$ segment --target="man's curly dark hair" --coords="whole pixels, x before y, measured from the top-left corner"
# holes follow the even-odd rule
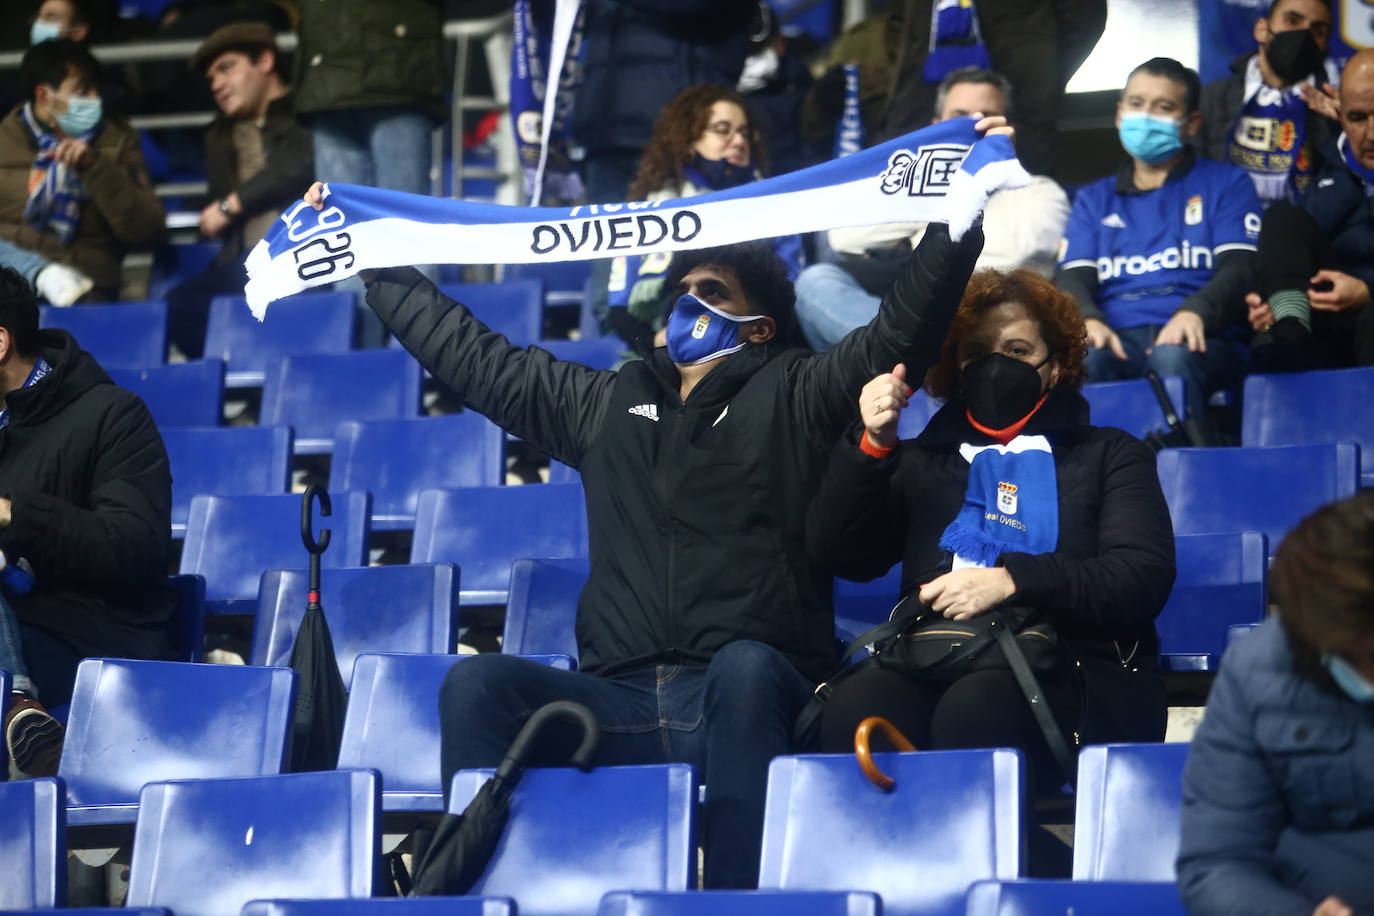
[[[26,280],[14,269],[6,267],[0,269],[0,326],[8,330],[15,349],[20,356],[27,358],[35,355],[38,349],[39,314],[34,292]]]
[[[795,316],[795,293],[784,263],[776,254],[770,242],[762,241],[678,252],[674,257],[666,274],[663,288],[665,314],[670,311],[677,298],[674,291],[685,276],[694,269],[708,265],[731,272],[739,282],[752,312],[769,316],[774,320],[777,330],[774,340],[790,346],[806,346]]]

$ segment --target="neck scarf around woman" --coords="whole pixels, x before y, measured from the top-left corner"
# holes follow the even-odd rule
[[[1049,440],[1043,435],[1018,435],[1005,445],[960,445],[960,454],[970,465],[964,505],[940,538],[940,546],[954,554],[953,568],[995,566],[1000,554],[1010,552],[1037,554],[1054,551],[1058,541],[1058,495],[1054,460]]]
[[[38,152],[31,170],[29,180],[29,194],[23,214],[25,221],[39,230],[48,229],[55,233],[63,245],[70,245],[80,219],[81,202],[84,192],[84,185],[74,169],[54,160],[54,151],[62,139],[41,123],[33,113],[31,102],[21,108],[21,119],[38,146]],[[98,134],[101,127],[98,125],[77,138],[90,144]]]

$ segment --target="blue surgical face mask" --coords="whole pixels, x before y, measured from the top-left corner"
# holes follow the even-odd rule
[[[1181,148],[1180,123],[1174,119],[1141,112],[1123,113],[1119,133],[1121,144],[1131,156],[1152,164],[1168,159]]]
[[[739,324],[766,317],[760,315],[740,316],[732,315],[711,306],[690,293],[685,293],[677,301],[667,322],[667,347],[670,358],[679,365],[696,365],[737,352],[749,344],[739,340]]]
[[[55,23],[39,21],[35,21],[31,27],[30,37],[31,45],[36,45],[45,41],[59,39],[63,28]]]
[[[1322,659],[1334,681],[1352,700],[1364,704],[1374,704],[1374,684],[1368,680],[1351,664],[1338,654],[1324,653]]]
[[[54,115],[58,125],[65,134],[72,137],[78,137],[87,133],[99,123],[103,114],[102,101],[99,97],[70,96],[64,100],[68,106],[65,113]]]

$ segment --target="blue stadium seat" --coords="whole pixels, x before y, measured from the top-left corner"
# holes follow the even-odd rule
[[[541,335],[544,286],[542,280],[526,278],[509,280],[501,283],[469,284],[442,284],[438,287],[443,294],[467,307],[474,315],[492,330],[503,335],[515,346],[526,347],[538,341]]]
[[[582,363],[595,369],[611,369],[629,349],[618,337],[602,337],[589,339],[541,341],[538,346],[547,350],[560,360]]]
[[[676,893],[627,892],[608,893],[602,900],[597,916],[800,916],[882,916],[882,903],[876,894],[860,892],[715,891],[692,891]]]
[[[219,242],[198,242],[160,245],[155,251],[149,284],[149,296],[162,297],[169,290],[183,281],[204,272],[213,262],[222,247]],[[140,0],[146,5],[154,0]]]
[[[78,667],[59,774],[67,783],[67,820],[71,827],[133,823],[140,791],[146,783],[160,780],[268,775],[281,771],[288,747],[295,689],[295,674],[291,669],[111,659],[85,659]]]
[[[127,904],[169,907],[179,916],[237,916],[244,904],[254,899],[371,897],[378,859],[380,778],[371,771],[346,770],[232,779],[211,779],[152,783],[141,792],[138,827],[131,861]]]
[[[40,327],[69,330],[81,348],[93,355],[103,368],[143,368],[161,366],[165,361],[167,337],[167,307],[165,301],[153,301],[71,306],[64,308],[40,306]]]
[[[1362,448],[1362,478],[1364,487],[1374,486],[1374,412],[1369,409],[1374,400],[1374,367],[1275,375],[1251,375],[1245,381],[1241,444],[1249,446],[1297,445],[1344,441],[1356,441]]]
[[[204,575],[206,582],[206,603],[208,613],[254,614],[261,574],[264,570],[298,567],[308,560],[300,535],[300,496],[293,494],[274,495],[222,496],[199,496],[192,500],[179,572]],[[367,493],[352,491],[332,494],[333,516],[316,515],[316,529],[331,529],[333,541],[321,560],[326,568],[366,565],[367,555],[369,497]]]
[[[178,660],[188,662],[202,662],[204,647],[205,589],[205,577],[198,575],[177,575],[169,577],[168,584],[177,594],[177,603],[175,611],[176,629],[175,643],[178,648]]]
[[[898,421],[898,436],[902,439],[916,438],[924,429],[932,416],[942,407],[944,402],[931,397],[923,390],[917,390],[909,400],[908,407],[901,412]]]
[[[410,561],[414,563],[453,562],[462,568],[461,604],[504,604],[508,596],[511,565],[518,559],[532,557],[578,557],[587,555],[587,527],[581,486],[548,484],[542,485],[479,487],[423,491],[420,495]]]
[[[224,365],[222,361],[211,359],[138,369],[110,368],[109,373],[116,384],[139,395],[144,401],[158,426],[164,430],[173,427],[212,427],[220,424],[222,417],[222,400],[224,381]]]
[[[839,578],[834,579],[834,606],[837,623],[857,633],[888,620],[893,609],[900,597],[901,565],[897,564],[882,577],[866,582],[856,582]]]
[[[1151,431],[1168,432],[1168,427],[1163,412],[1148,380],[1139,378],[1123,381],[1090,383],[1083,386],[1082,393],[1090,406],[1090,422],[1097,426],[1116,427],[1142,439]],[[1184,382],[1180,377],[1170,376],[1161,380],[1180,420],[1185,414]]]
[[[1262,621],[1266,609],[1268,544],[1263,534],[1256,531],[1230,533],[1177,535],[1175,545],[1177,576],[1170,598],[1156,621],[1164,668],[1173,671],[1214,671],[1225,649],[1229,626]]]
[[[517,912],[512,899],[497,897],[425,897],[421,898],[383,898],[340,900],[291,900],[253,901],[244,907],[239,916],[516,916]]]
[[[695,885],[697,870],[695,823],[697,789],[692,768],[684,764],[598,767],[586,773],[573,769],[528,769],[513,794],[510,819],[483,874],[469,891],[473,894],[514,897],[522,916],[594,916],[604,894],[619,889],[683,891]],[[460,813],[491,774],[489,770],[463,770],[454,775],[450,795],[450,811]]]
[[[439,812],[443,810],[440,765],[439,689],[451,667],[473,656],[444,654],[389,654],[367,653],[356,656],[338,761],[339,768],[375,768],[383,775],[383,808],[389,812]],[[532,659],[568,671],[571,662],[566,656],[537,656]]]
[[[1182,802],[1182,773],[1189,745],[1183,743],[1165,744],[1113,744],[1084,747],[1079,756],[1073,852],[1073,879],[1081,881],[1174,881]]]
[[[503,279],[507,282],[518,279],[535,279],[542,283],[544,290],[544,301],[550,305],[573,305],[582,303],[584,288],[591,278],[592,261],[562,261],[528,264],[505,265]]]
[[[321,600],[329,626],[341,675],[346,685],[350,681],[356,657],[362,652],[447,653],[453,650],[458,627],[458,568],[448,564],[340,568],[321,571]],[[294,638],[307,604],[308,576],[304,570],[268,570],[262,574],[250,660],[253,665],[289,665]]]
[[[1016,878],[1020,874],[1025,783],[1022,756],[1013,749],[873,754],[881,770],[896,780],[895,789],[885,793],[863,775],[851,754],[783,756],[770,764],[760,871],[760,887],[790,890],[861,890],[879,893],[888,916],[930,916],[962,914],[966,889],[974,880]],[[920,862],[939,862],[939,868],[913,867]]]
[[[268,367],[263,388],[260,422],[265,425],[287,425],[294,428],[296,454],[318,454],[330,452],[337,426],[344,421],[406,419],[420,416],[422,375],[421,366],[404,350],[375,349],[343,354],[326,354],[285,357]]]
[[[501,651],[508,654],[561,654],[576,659],[578,655],[574,629],[578,602],[589,573],[589,564],[585,558],[519,559],[512,566]]]
[[[0,860],[3,864],[4,876],[0,883],[0,906],[18,910],[36,907],[54,907],[66,904],[66,843],[64,785],[61,779],[42,778],[0,783]],[[5,703],[10,695],[6,689]]]
[[[224,360],[227,366],[226,387],[251,387],[263,384],[267,368],[279,357],[307,354],[336,354],[349,352],[352,347],[355,322],[355,295],[350,292],[313,292],[289,297],[271,303],[263,323],[254,319],[243,296],[219,296],[211,301],[204,352],[204,357]]]
[[[580,484],[581,480],[580,474],[577,470],[554,459],[550,459],[548,483],[553,484],[567,484],[571,483]]]
[[[282,494],[288,492],[292,452],[292,430],[287,426],[170,428],[161,431],[172,472],[172,531],[174,535],[184,535],[192,498],[201,495],[219,495]]]
[[[479,413],[469,410],[455,415],[408,420],[348,421],[337,426],[330,469],[330,485],[343,490],[366,490],[372,494],[373,530],[410,529],[414,524],[418,494],[423,489],[450,487],[500,485],[504,482],[505,433]]]
[[[1040,916],[1053,913],[1075,914],[1085,916],[1187,916],[1176,886],[1170,882],[1021,880],[1017,881],[979,881],[969,888],[965,916]]]
[[[1228,648],[1239,639],[1243,638],[1260,625],[1257,623],[1250,623],[1246,624],[1233,624],[1228,629],[1226,640],[1226,647]]]
[[[1164,449],[1157,457],[1158,475],[1170,510],[1176,535],[1256,530],[1265,534],[1273,551],[1289,530],[1308,514],[1322,506],[1354,495],[1359,485],[1359,446],[1351,442],[1304,446]]]

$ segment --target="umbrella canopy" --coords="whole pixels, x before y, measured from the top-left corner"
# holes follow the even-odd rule
[[[322,515],[329,516],[332,510],[327,491],[313,483],[304,493],[302,507],[302,540],[310,556],[308,604],[293,644],[290,665],[297,673],[297,694],[293,722],[291,770],[297,772],[335,769],[342,734],[347,695],[339,670],[332,639],[320,600],[320,558],[329,545],[331,531],[323,529],[317,542],[313,534],[312,505],[319,498]]]

